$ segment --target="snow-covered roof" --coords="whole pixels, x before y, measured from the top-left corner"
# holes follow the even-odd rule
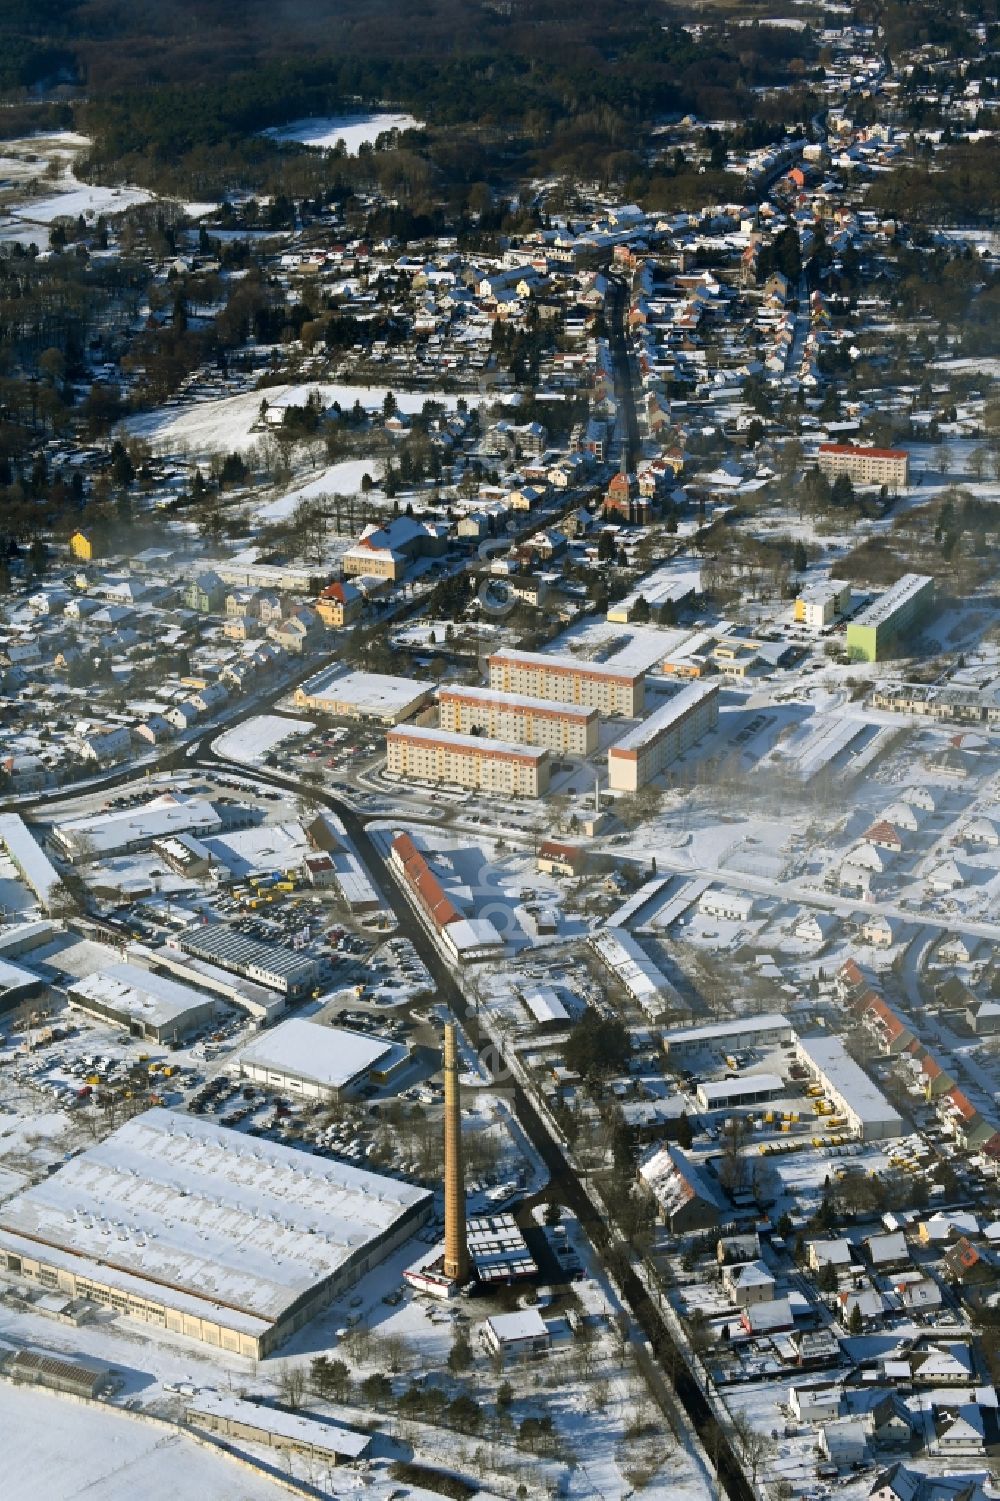
[[[165,794],[141,806],[117,811],[104,811],[57,825],[55,834],[68,850],[90,852],[99,856],[176,833],[197,830],[210,831],[219,827],[221,820],[213,805],[206,799],[185,797],[174,794]]]
[[[527,1339],[544,1338],[548,1335],[547,1326],[537,1310],[530,1308],[511,1313],[494,1315],[486,1320],[499,1344]]]
[[[189,1014],[213,1005],[213,998],[178,982],[128,963],[121,963],[108,966],[68,986],[68,995],[84,1003],[92,1001],[125,1018],[158,1028],[168,1027],[172,1024],[182,1026]]]
[[[821,1074],[828,1088],[834,1091],[847,1108],[852,1111],[865,1130],[874,1127],[896,1134],[902,1134],[903,1124],[898,1112],[891,1106],[867,1074],[850,1056],[839,1039],[828,1037],[798,1038],[797,1048],[806,1061]]]
[[[719,685],[711,682],[695,682],[683,688],[646,719],[641,721],[610,749],[612,754],[640,750],[668,733],[690,714],[694,713],[705,702],[718,696]]]
[[[542,1023],[569,1020],[569,1014],[553,988],[549,986],[538,986],[522,991],[523,1003],[537,1022]]]
[[[699,1027],[677,1029],[664,1033],[664,1043],[669,1047],[680,1045],[711,1044],[715,1042],[728,1042],[744,1034],[748,1041],[760,1033],[785,1032],[791,1037],[791,1024],[785,1016],[779,1013],[765,1013],[759,1015],[735,1017],[729,1021],[709,1024]]]
[[[0,843],[5,847],[10,858],[43,906],[47,905],[53,891],[59,884],[59,875],[35,840],[19,815],[9,813],[0,815]]]
[[[16,1239],[30,1247],[28,1254],[65,1265],[100,1282],[121,1277],[148,1299],[211,1317],[205,1304],[220,1308],[223,1322],[255,1331],[276,1321],[303,1296],[315,1289],[432,1198],[427,1191],[339,1162],[318,1159],[291,1148],[242,1135],[214,1123],[155,1108],[133,1119],[105,1140],[67,1162],[55,1174],[4,1203],[0,1212],[0,1245]]]
[[[333,1089],[343,1088],[396,1049],[390,1041],[345,1029],[328,1027],[305,1019],[293,1018],[264,1033],[240,1051],[238,1061],[242,1064],[250,1064]]]
[[[297,1447],[321,1451],[346,1459],[360,1459],[368,1453],[372,1442],[371,1435],[268,1405],[246,1401],[225,1393],[201,1392],[187,1402],[187,1415],[193,1418],[196,1427],[198,1418],[223,1419],[264,1432]]]

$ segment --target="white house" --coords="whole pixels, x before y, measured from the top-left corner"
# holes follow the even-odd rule
[[[550,1330],[536,1309],[525,1309],[514,1313],[494,1315],[487,1319],[482,1328],[483,1342],[491,1354],[498,1355],[504,1363],[539,1358],[547,1352],[552,1344]]]
[[[842,1391],[840,1386],[834,1383],[823,1383],[789,1388],[788,1407],[800,1422],[809,1423],[817,1423],[830,1421],[839,1417],[842,1399]]]
[[[835,1419],[823,1425],[819,1434],[818,1447],[827,1460],[841,1470],[847,1470],[866,1461],[868,1453],[868,1432],[865,1424],[861,1418],[846,1417]]]
[[[711,888],[703,893],[699,901],[699,910],[707,916],[729,921],[746,922],[753,916],[754,901],[750,896],[723,888],[721,889]]]

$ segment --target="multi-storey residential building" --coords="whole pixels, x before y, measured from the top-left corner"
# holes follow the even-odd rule
[[[814,630],[822,630],[831,624],[838,615],[843,613],[849,606],[852,592],[850,584],[840,580],[831,579],[807,586],[796,599],[794,609],[795,622]]]
[[[695,682],[675,695],[662,707],[632,730],[608,752],[609,787],[614,791],[633,792],[656,776],[698,740],[717,725],[719,685],[708,682]]]
[[[595,708],[602,714],[635,717],[642,712],[644,704],[645,670],[577,660],[570,656],[551,655],[503,649],[489,657],[490,686],[493,690]]]
[[[921,619],[933,601],[934,584],[933,577],[906,573],[854,620],[847,624],[847,652],[850,660],[875,662],[889,656],[897,642]]]
[[[434,522],[418,522],[407,516],[397,516],[381,528],[371,524],[365,528],[356,544],[343,554],[342,562],[345,574],[374,576],[396,582],[404,576],[414,560],[421,557],[441,555],[447,548],[447,526]]]
[[[547,748],[561,754],[588,755],[598,748],[599,711],[593,708],[493,691],[489,689],[449,685],[438,690],[441,729],[463,734],[483,731],[492,738]]]
[[[864,485],[885,485],[893,489],[906,488],[909,476],[909,456],[905,450],[859,447],[848,444],[824,443],[819,446],[819,469],[830,479],[842,474],[848,475],[852,482]]]
[[[391,774],[411,780],[452,784],[513,797],[539,797],[547,790],[550,770],[549,750],[475,736],[457,734],[438,729],[398,726],[387,734],[387,769]]]
[[[318,597],[315,603],[316,613],[326,627],[337,628],[353,623],[361,615],[364,601],[360,591],[348,581],[335,581],[326,587]]]

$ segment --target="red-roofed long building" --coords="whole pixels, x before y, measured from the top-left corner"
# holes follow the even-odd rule
[[[831,478],[844,474],[848,475],[852,482],[867,485],[885,485],[893,489],[905,488],[908,483],[908,455],[905,450],[885,449],[823,442],[819,448],[818,462],[821,472]]]

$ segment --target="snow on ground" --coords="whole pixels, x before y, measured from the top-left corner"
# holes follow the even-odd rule
[[[355,155],[362,144],[374,142],[379,135],[389,130],[422,129],[424,125],[409,114],[384,112],[308,118],[294,122],[286,126],[267,129],[262,134],[276,141],[295,142],[319,149],[331,149],[342,141],[349,155]]]
[[[53,1393],[0,1384],[0,1428],[5,1433],[3,1494],[6,1501],[33,1501],[43,1493],[46,1501],[69,1501],[90,1491],[105,1501],[173,1501],[177,1497],[211,1496],[213,1501],[277,1501],[289,1494],[283,1485],[218,1455],[187,1438],[105,1408],[79,1406]],[[40,1476],[40,1458],[44,1455],[44,1481]]]
[[[377,482],[381,468],[380,462],[372,459],[342,461],[326,467],[313,479],[299,485],[256,511],[257,520],[272,521],[287,518],[301,501],[331,494],[354,495],[360,492],[365,474]]]
[[[311,391],[318,391],[326,407],[338,402],[343,410],[352,408],[356,400],[369,409],[380,408],[388,388],[339,385],[320,382],[276,385],[209,402],[193,402],[178,409],[163,408],[131,418],[126,425],[130,432],[145,437],[161,448],[186,449],[194,453],[242,450],[261,440],[266,432],[259,426],[261,402],[265,399],[270,407],[281,405],[304,405]],[[399,410],[405,413],[420,411],[427,400],[434,400],[453,410],[458,397],[438,391],[394,392]]]
[[[135,204],[149,202],[152,195],[140,189],[92,186],[81,182],[74,174],[72,163],[90,144],[88,137],[69,131],[56,131],[4,141],[0,163],[0,192],[8,198],[0,224],[0,242],[47,247],[49,226],[58,218],[83,216],[91,222],[100,214],[110,215],[120,213]],[[62,174],[50,178],[47,174],[58,169]]]
[[[125,187],[115,188],[83,184],[69,172],[57,183],[56,191],[46,197],[31,201],[13,210],[15,217],[35,224],[48,225],[63,217],[77,218],[81,214],[88,220],[93,220],[99,215],[120,213],[130,207],[151,201],[152,195],[142,189]]]
[[[692,634],[690,630],[664,629],[653,626],[626,625],[614,624],[599,616],[588,616],[578,624],[573,625],[547,646],[545,651],[560,655],[572,655],[617,667],[647,671],[659,665],[667,655]]]
[[[239,724],[218,738],[212,746],[217,754],[242,764],[262,764],[273,749],[290,737],[305,735],[316,729],[313,721],[265,714],[256,716]]]

